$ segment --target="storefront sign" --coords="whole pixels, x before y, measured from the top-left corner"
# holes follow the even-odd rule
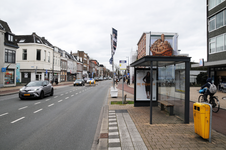
[[[6,72],[6,68],[2,68],[2,72]]]

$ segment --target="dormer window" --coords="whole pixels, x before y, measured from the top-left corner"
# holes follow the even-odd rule
[[[8,37],[8,41],[13,42],[13,36],[9,34]]]
[[[26,40],[24,39],[22,39],[18,42],[21,43],[22,43]]]

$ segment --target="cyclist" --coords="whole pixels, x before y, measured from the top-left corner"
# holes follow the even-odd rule
[[[207,89],[204,94],[204,100],[207,101],[207,99],[208,95],[212,95],[211,96],[215,94],[210,93],[209,89],[210,87],[210,83],[212,83],[212,78],[209,78],[205,81],[208,82],[202,86],[201,89],[203,89],[207,87]]]

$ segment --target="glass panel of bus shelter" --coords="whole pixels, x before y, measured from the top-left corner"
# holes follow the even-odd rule
[[[158,100],[165,100],[169,102],[174,105],[174,114],[178,116],[183,120],[184,120],[184,104],[185,96],[184,92],[185,88],[185,63],[181,63],[183,64],[178,64],[161,67],[158,67]]]

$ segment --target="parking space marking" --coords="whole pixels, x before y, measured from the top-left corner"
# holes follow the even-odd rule
[[[35,113],[42,111],[44,109],[40,109],[34,112]]]
[[[66,99],[70,98],[68,97],[64,98]]]
[[[22,117],[18,119],[11,122],[12,124],[17,122],[25,118],[26,117]]]
[[[25,106],[20,108],[17,110],[21,110],[27,108],[29,106]]]
[[[42,102],[38,102],[33,105],[41,104],[40,103]]]
[[[3,116],[7,115],[9,113],[3,113],[5,114],[1,114],[0,117]]]
[[[59,95],[61,96],[65,95],[63,94]]]
[[[62,102],[64,100],[60,100],[57,102]]]
[[[47,101],[51,100],[49,99],[45,100]]]
[[[74,95],[71,95],[72,98]]]
[[[50,107],[54,105],[54,103],[53,103],[49,105],[47,106]]]
[[[55,98],[59,97],[57,96],[53,97]]]

